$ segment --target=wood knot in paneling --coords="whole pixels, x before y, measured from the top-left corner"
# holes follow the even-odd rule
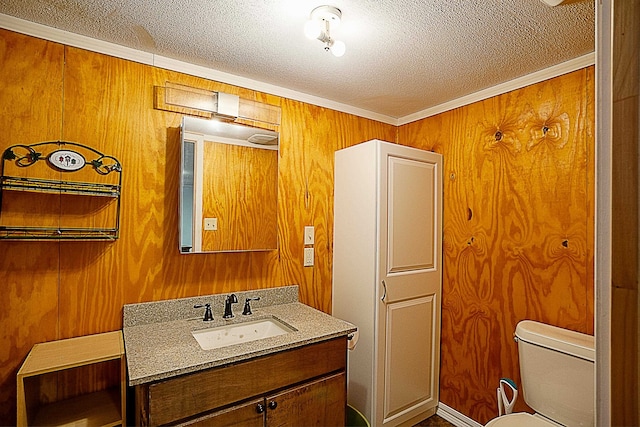
[[[551,148],[560,149],[564,147],[569,142],[570,122],[570,116],[566,113],[561,113],[554,116],[546,118],[540,118],[529,121],[526,126],[529,134],[529,141],[526,148],[531,149],[543,143],[547,145]]]

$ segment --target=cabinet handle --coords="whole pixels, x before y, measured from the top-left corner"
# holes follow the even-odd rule
[[[386,297],[387,291],[386,284],[384,280],[382,280],[383,289],[384,291],[383,295],[381,299],[382,302],[384,302]]]
[[[258,414],[264,413],[265,409],[264,405],[262,404],[257,404],[256,410]]]
[[[275,401],[270,401],[268,404],[269,409],[272,409],[273,410],[277,408],[277,402]]]

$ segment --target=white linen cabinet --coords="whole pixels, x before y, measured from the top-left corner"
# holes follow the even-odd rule
[[[372,140],[335,152],[334,226],[332,315],[357,325],[359,337],[356,347],[348,355],[348,402],[362,412],[373,426],[411,425],[433,414],[438,404],[442,266],[442,158],[439,154],[377,140]]]

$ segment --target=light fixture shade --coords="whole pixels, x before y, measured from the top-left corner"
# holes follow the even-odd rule
[[[316,21],[321,21],[328,22],[332,29],[336,27],[340,24],[341,20],[342,14],[341,10],[336,7],[332,6],[325,6],[327,5],[317,7],[312,11],[310,16],[311,20]]]
[[[333,44],[330,49],[330,50],[334,56],[339,57],[343,56],[344,55],[346,50],[346,46],[345,43],[339,40],[335,40]]]
[[[304,28],[304,33],[307,38],[312,39],[317,39],[321,36],[323,29],[319,21],[314,20],[310,20],[305,23]]]
[[[341,10],[333,6],[323,6],[319,6],[312,10],[309,21],[304,24],[304,32],[307,38],[312,39],[316,39],[323,42],[325,51],[331,51],[334,56],[339,57],[343,56],[346,50],[344,42],[333,39],[330,34],[332,29],[340,24],[342,16]]]

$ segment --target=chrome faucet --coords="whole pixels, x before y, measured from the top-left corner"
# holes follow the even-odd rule
[[[232,310],[232,305],[230,304],[238,303],[238,300],[235,294],[231,294],[226,297],[225,302],[225,308],[223,318],[225,319],[229,319],[234,317]]]

